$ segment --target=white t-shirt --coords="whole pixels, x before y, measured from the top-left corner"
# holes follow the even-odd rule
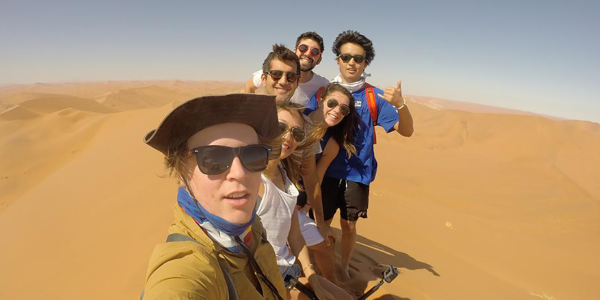
[[[260,176],[265,187],[263,198],[259,197],[258,201],[257,214],[261,219],[262,224],[267,234],[267,239],[272,246],[275,252],[278,266],[284,266],[288,267],[293,265],[296,259],[288,245],[288,238],[291,226],[292,217],[299,193],[297,189],[288,178],[284,170],[279,168],[285,179],[285,191],[280,190],[271,180],[262,175]]]
[[[329,84],[329,80],[315,73],[310,81],[303,83],[299,83],[298,87],[295,92],[289,101],[305,106],[307,106],[311,97],[317,92],[319,88],[325,86]],[[253,73],[253,81],[254,85],[258,88],[262,87],[262,82],[261,77],[264,71],[260,70]]]

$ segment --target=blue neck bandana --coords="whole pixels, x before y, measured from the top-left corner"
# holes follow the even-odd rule
[[[250,221],[244,224],[236,224],[227,221],[206,211],[199,202],[194,199],[183,187],[180,187],[178,191],[178,203],[185,211],[189,215],[193,218],[200,224],[208,222],[220,231],[232,237],[239,236],[253,223],[256,217],[256,210],[254,210]]]

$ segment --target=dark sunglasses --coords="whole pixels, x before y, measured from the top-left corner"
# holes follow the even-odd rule
[[[318,48],[311,48],[309,54],[314,57],[318,57],[321,53],[321,50]],[[298,46],[298,50],[303,54],[307,52],[309,50],[309,46],[305,45],[306,44],[302,44]]]
[[[285,71],[275,70],[271,70],[265,73],[268,74],[276,81],[280,80],[284,75],[285,73],[286,79],[287,81],[291,83],[295,82],[298,79],[299,75],[298,73],[284,72]]]
[[[303,141],[306,135],[305,131],[302,128],[298,127],[289,127],[286,123],[280,122],[279,121],[279,126],[281,134],[283,135],[287,133],[289,131],[291,131],[293,139],[297,142],[299,142]]]
[[[344,63],[348,63],[352,58],[357,63],[362,63],[364,60],[365,62],[366,56],[364,55],[354,55],[346,54],[342,54],[337,57],[340,58]]]
[[[350,109],[348,105],[344,104],[339,104],[339,103],[336,99],[330,98],[331,99],[327,100],[327,106],[330,108],[334,108],[339,105],[341,114],[344,116],[348,115],[350,113]]]
[[[198,166],[201,172],[207,175],[214,175],[221,174],[228,170],[231,166],[235,156],[239,157],[242,164],[245,169],[251,172],[260,172],[265,170],[268,163],[271,150],[271,147],[264,145],[255,144],[242,147],[234,148],[223,146],[213,145],[198,147],[191,150],[191,153],[195,154]]]

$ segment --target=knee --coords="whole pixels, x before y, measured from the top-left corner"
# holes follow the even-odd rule
[[[356,232],[356,223],[355,221],[351,221],[341,220],[341,227],[343,232]]]

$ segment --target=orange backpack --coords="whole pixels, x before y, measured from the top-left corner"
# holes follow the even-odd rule
[[[370,112],[371,118],[373,125],[373,143],[376,144],[376,135],[375,128],[378,116],[378,113],[375,96],[374,89],[370,84],[366,83],[365,84],[365,93],[367,100],[368,104],[368,108]],[[324,89],[324,87],[321,87],[317,92],[316,97],[317,101],[319,101],[321,97],[322,92]]]

